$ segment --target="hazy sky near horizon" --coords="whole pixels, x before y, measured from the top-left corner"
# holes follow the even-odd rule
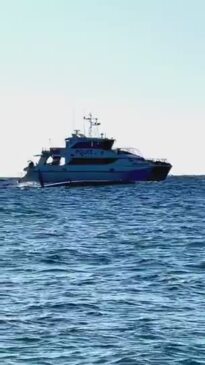
[[[172,174],[205,174],[205,145],[204,140],[205,98],[205,1],[201,0],[29,0],[0,0],[0,176],[20,175],[23,168],[32,155],[40,152],[42,147],[53,145],[63,145],[65,137],[76,127],[83,128],[82,116],[90,111],[97,115],[102,123],[102,130],[109,136],[116,138],[118,146],[132,146],[140,149],[146,157],[166,157],[173,165]]]

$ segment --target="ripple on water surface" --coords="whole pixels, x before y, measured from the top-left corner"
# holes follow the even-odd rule
[[[68,365],[113,364],[117,365],[148,364],[179,364],[190,365],[205,364],[204,330],[205,326],[204,312],[205,270],[205,177],[172,177],[161,183],[143,183],[125,186],[87,187],[82,188],[20,189],[12,185],[0,185],[0,240],[0,341],[1,345],[0,356],[0,364],[36,364]]]

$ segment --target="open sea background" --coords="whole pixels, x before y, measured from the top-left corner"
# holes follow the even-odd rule
[[[205,364],[205,177],[169,177],[166,181],[158,183],[138,183],[133,185],[97,187],[57,188],[42,189],[36,188],[19,188],[14,181],[0,181],[0,365],[22,364],[45,365],[99,365],[104,364],[115,365],[156,364],[162,365],[175,364],[192,365]]]

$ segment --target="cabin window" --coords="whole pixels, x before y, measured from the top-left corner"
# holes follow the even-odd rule
[[[77,149],[83,148],[87,148],[87,149],[91,148],[96,149],[110,150],[111,149],[114,142],[114,140],[104,139],[105,140],[93,141],[86,141],[78,142],[71,147]]]
[[[61,167],[62,166],[65,165],[65,158],[63,157],[61,157],[60,162]]]
[[[53,159],[52,156],[49,156],[47,160],[46,159],[46,164],[52,164]]]
[[[61,157],[59,156],[49,156],[49,157],[46,162],[46,164],[53,165],[57,166],[61,164],[60,163]]]
[[[114,162],[118,159],[114,158],[73,158],[69,163],[69,164],[74,165],[96,165],[109,164]]]

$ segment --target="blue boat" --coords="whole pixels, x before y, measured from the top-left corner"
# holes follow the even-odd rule
[[[28,166],[23,170],[27,173],[19,182],[39,182],[41,186],[72,185],[111,184],[130,183],[138,181],[157,181],[164,180],[167,176],[172,166],[164,160],[156,160],[146,159],[133,149],[117,148],[113,147],[115,140],[112,138],[107,138],[102,134],[96,136],[96,132],[100,124],[97,118],[93,118],[92,114],[83,118],[89,122],[89,128],[88,135],[82,134],[79,130],[75,130],[71,136],[65,139],[65,147],[52,147],[42,151],[36,164],[30,160]],[[95,129],[95,137],[93,134]]]

